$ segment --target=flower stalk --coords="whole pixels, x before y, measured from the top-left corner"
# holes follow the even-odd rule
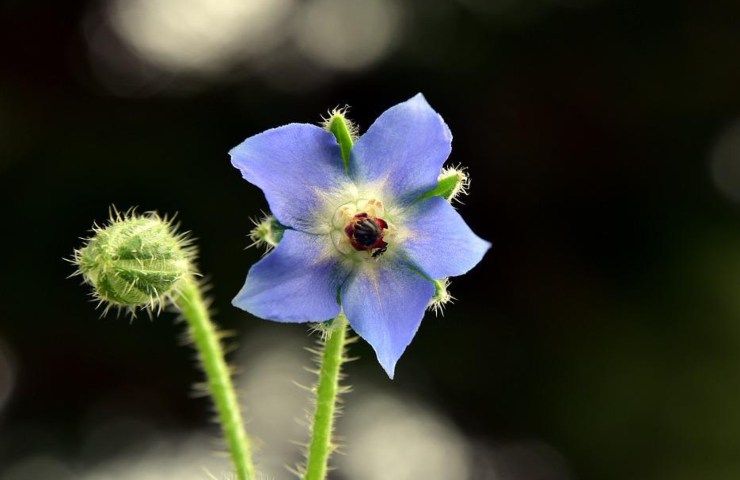
[[[245,431],[243,419],[239,407],[229,368],[224,359],[224,354],[217,331],[210,319],[209,313],[197,282],[191,275],[181,281],[175,303],[180,310],[188,325],[189,334],[194,344],[207,379],[208,390],[213,399],[226,443],[235,468],[236,478],[240,480],[251,480],[255,478],[255,469],[252,461],[251,446]]]
[[[337,403],[341,389],[339,383],[341,375],[341,366],[345,359],[344,350],[347,339],[348,323],[344,315],[340,314],[331,324],[328,329],[321,354],[318,384],[315,389],[316,393],[315,410],[311,430],[312,435],[308,446],[307,459],[304,480],[324,480],[327,474],[329,457],[336,447],[332,440],[335,419],[337,411]]]

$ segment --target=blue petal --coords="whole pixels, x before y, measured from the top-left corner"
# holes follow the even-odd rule
[[[350,168],[354,178],[361,182],[380,182],[385,184],[386,192],[401,200],[413,198],[435,186],[443,164],[450,154],[452,136],[449,129],[439,114],[431,108],[422,94],[416,96],[385,111],[356,142],[352,151]]]
[[[265,131],[249,138],[230,151],[232,164],[239,169],[245,179],[262,189],[270,206],[271,211],[281,224],[300,230],[311,232],[316,230],[313,214],[320,205],[319,193],[328,191],[349,180],[345,173],[339,147],[336,140],[332,134],[315,125],[294,123]]]
[[[479,263],[491,244],[474,234],[456,210],[445,200],[439,197],[433,197],[415,206],[416,212],[409,215],[405,225],[409,236],[405,239],[402,247],[411,260],[430,277],[434,279],[462,275]]]
[[[340,310],[338,299],[339,288],[348,275],[341,266],[328,237],[309,234],[292,230],[286,230],[281,241],[274,251],[270,253],[251,268],[242,289],[232,301],[233,305],[261,318],[282,322],[312,322],[328,320],[337,316]]]
[[[379,362],[392,380],[396,363],[416,333],[434,291],[434,285],[398,257],[394,258],[382,258],[377,262],[366,262],[359,266],[354,274],[342,288],[341,295],[342,306],[352,328],[374,348]]]

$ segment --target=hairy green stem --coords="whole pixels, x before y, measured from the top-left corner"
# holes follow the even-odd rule
[[[344,349],[347,336],[347,321],[345,315],[341,314],[332,322],[324,342],[318,381],[316,389],[316,404],[311,431],[312,435],[308,448],[307,461],[304,480],[324,480],[327,474],[329,458],[335,447],[332,441],[332,436],[336,411],[336,405],[340,388],[339,383],[341,366],[344,360]]]
[[[229,452],[233,462],[238,480],[251,480],[255,478],[255,471],[251,456],[251,448],[245,430],[230,372],[224,358],[224,353],[216,329],[210,319],[209,313],[198,284],[191,275],[181,280],[179,295],[175,302],[188,324],[190,337],[194,343],[207,378],[208,390],[214,402]]]

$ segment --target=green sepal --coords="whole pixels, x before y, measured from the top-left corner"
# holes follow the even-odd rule
[[[454,297],[449,292],[448,288],[450,284],[449,278],[438,279],[433,281],[435,289],[435,293],[429,304],[429,308],[435,312],[435,314],[439,314],[443,312],[444,306],[448,303],[453,301]]]
[[[420,196],[418,200],[425,200],[437,196],[441,197],[449,201],[455,200],[458,196],[467,194],[467,190],[469,183],[469,177],[463,168],[457,167],[444,168],[439,176],[437,185]]]
[[[343,108],[336,108],[330,111],[328,118],[325,118],[322,124],[325,129],[334,135],[339,145],[342,159],[345,171],[349,171],[349,166],[351,151],[353,146],[354,140],[357,136],[357,128],[355,124],[346,118],[345,114],[347,110],[347,106]]]
[[[258,221],[254,221],[255,226],[249,235],[252,242],[251,246],[265,247],[267,251],[277,246],[283,236],[286,227],[281,224],[272,215],[268,215]]]
[[[439,196],[449,200],[451,199],[460,181],[459,177],[452,175],[439,180],[437,186],[423,194],[421,200],[430,198],[434,196]]]

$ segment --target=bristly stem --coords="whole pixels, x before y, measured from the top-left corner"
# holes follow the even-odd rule
[[[245,431],[243,420],[229,369],[224,359],[224,354],[217,331],[210,319],[209,313],[197,282],[191,275],[182,279],[178,295],[175,302],[188,324],[190,337],[194,343],[207,379],[208,390],[214,402],[229,452],[235,468],[237,480],[252,480],[256,478],[249,441]]]
[[[307,461],[304,480],[325,480],[328,469],[328,460],[335,447],[332,440],[338,397],[341,388],[339,384],[341,367],[344,360],[344,351],[347,335],[347,321],[344,315],[340,314],[329,327],[321,355],[318,383],[316,387],[316,402],[311,431],[312,435],[308,446]]]

